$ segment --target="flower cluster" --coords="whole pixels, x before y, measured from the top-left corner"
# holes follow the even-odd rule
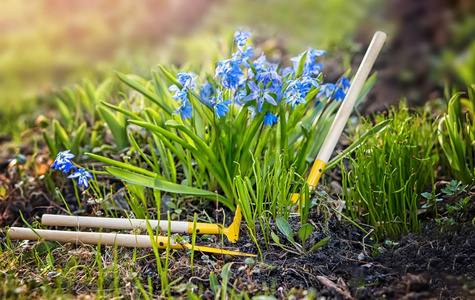
[[[349,80],[343,76],[337,83],[322,83],[322,73],[323,65],[316,60],[327,52],[323,50],[317,50],[309,48],[306,52],[290,59],[294,67],[281,69],[279,64],[268,62],[265,55],[261,54],[256,60],[252,61],[254,47],[248,44],[248,39],[252,37],[251,33],[238,31],[233,37],[238,50],[228,59],[217,62],[214,78],[209,78],[204,84],[199,87],[199,101],[214,112],[215,116],[219,119],[226,116],[230,109],[229,105],[240,106],[246,106],[251,113],[251,120],[257,113],[264,114],[263,122],[264,126],[276,124],[279,120],[277,116],[280,110],[276,108],[281,104],[289,104],[294,111],[298,105],[307,104],[307,96],[313,90],[320,89],[311,94],[319,100],[323,98],[330,100],[342,101],[350,85]],[[173,85],[168,90],[175,93],[172,98],[182,103],[176,113],[181,115],[183,119],[193,118],[193,106],[188,97],[196,87],[195,82],[198,76],[193,73],[180,72],[176,77],[181,86]]]
[[[181,115],[183,119],[192,118],[192,106],[190,102],[187,94],[195,88],[195,81],[198,76],[191,72],[181,72],[176,76],[178,83],[182,86],[173,85],[169,87],[169,91],[174,92],[174,95],[171,97],[174,99],[181,102],[183,104],[177,109],[176,113]]]
[[[75,172],[66,178],[71,179],[77,178],[79,186],[84,185],[88,189],[89,185],[88,179],[93,179],[93,175],[84,169],[77,169],[70,160],[76,156],[74,154],[70,153],[70,149],[65,151],[59,152],[54,162],[51,166],[53,168],[61,171],[65,173],[69,173],[72,168]]]

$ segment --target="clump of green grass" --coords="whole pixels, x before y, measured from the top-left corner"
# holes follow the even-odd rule
[[[438,160],[435,144],[435,123],[427,113],[420,111],[410,112],[405,103],[401,101],[399,109],[391,108],[388,114],[379,114],[375,116],[375,123],[379,123],[389,118],[391,119],[390,125],[378,133],[373,135],[354,152],[354,157],[350,158],[351,167],[347,172],[343,172],[343,196],[346,201],[348,213],[355,219],[363,219],[368,224],[375,227],[380,235],[395,236],[400,233],[419,229],[420,225],[417,212],[419,196],[423,190],[431,183]],[[363,128],[369,128],[372,122],[365,120],[362,125]]]
[[[442,150],[444,162],[447,167],[450,175],[466,184],[473,184],[475,179],[475,127],[474,122],[475,110],[475,85],[467,86],[467,98],[463,98],[463,93],[459,92],[455,92],[448,102],[447,113],[440,119],[437,133],[440,146]],[[463,106],[466,110],[464,115]]]

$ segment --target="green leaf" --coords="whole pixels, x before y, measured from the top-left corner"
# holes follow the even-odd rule
[[[227,263],[223,268],[221,272],[222,284],[222,294],[221,296],[222,300],[228,299],[227,298],[227,288],[229,279],[230,269],[233,263]]]
[[[46,144],[48,148],[50,153],[50,157],[56,157],[59,152],[57,145],[55,143],[47,133],[44,129],[43,131],[43,137]]]
[[[213,293],[216,297],[219,291],[220,287],[220,286],[216,276],[212,271],[209,276],[210,287],[213,292]]]
[[[142,121],[146,121],[140,117],[136,114],[132,112],[126,110],[117,106],[110,104],[101,100],[100,103],[105,106],[109,108],[125,115],[135,120]]]
[[[321,87],[315,88],[313,87],[310,92],[309,91],[305,98],[306,102],[308,102],[312,100],[317,94],[320,91]]]
[[[115,167],[105,167],[106,171],[112,175],[124,181],[135,184],[172,193],[191,195],[210,199],[217,200],[216,199],[224,205],[231,209],[235,209],[233,203],[228,199],[218,194],[208,191],[200,189],[173,183],[159,178],[135,173]]]
[[[63,101],[58,98],[56,101],[58,109],[59,110],[61,115],[61,119],[66,123],[66,128],[71,129],[72,123],[74,121],[74,117],[71,114],[71,110]]]
[[[63,145],[62,146],[66,149],[70,149],[71,143],[70,145],[69,137],[65,130],[61,125],[55,118],[52,123],[53,123],[53,129],[55,142],[57,146]]]
[[[431,199],[432,198],[432,194],[427,192],[425,192],[421,194],[421,196],[427,199]]]
[[[111,159],[98,155],[90,153],[86,153],[86,155],[93,159],[94,159],[103,163],[122,168],[126,169],[130,171],[142,174],[148,176],[156,176],[162,179],[164,179],[164,178],[150,171],[122,162],[121,162]]]
[[[154,102],[171,115],[172,114],[174,113],[174,110],[171,108],[165,103],[154,93],[144,86],[138,82],[121,73],[116,71],[116,75],[117,75],[119,79],[128,85],[142,94],[147,98]]]
[[[287,221],[281,217],[277,217],[276,220],[276,224],[278,228],[281,232],[291,243],[295,245],[296,243],[293,237],[293,235],[291,227]]]
[[[85,122],[84,121],[76,131],[73,139],[71,145],[71,151],[77,155],[79,155],[79,148],[83,141],[86,127],[87,127],[87,123]]]
[[[312,233],[314,229],[312,225],[310,224],[306,224],[302,226],[299,231],[299,235],[303,243],[304,243],[311,234]]]
[[[108,125],[109,129],[110,129],[113,136],[116,144],[119,149],[122,149],[130,145],[127,136],[126,124],[122,123],[120,119],[108,110],[101,106],[97,106],[98,109],[103,119]]]
[[[280,247],[281,245],[280,240],[278,236],[273,232],[271,232],[271,236],[275,243],[279,245]]]
[[[166,77],[174,84],[177,85],[178,88],[182,89],[182,85],[176,80],[175,76],[174,76],[166,70],[163,66],[159,65],[160,70],[161,70]]]
[[[309,252],[315,251],[316,250],[327,244],[328,242],[331,238],[332,237],[328,236],[321,240],[311,248]]]
[[[304,68],[307,55],[307,51],[305,51],[300,60],[299,63],[296,73],[296,78],[300,78],[303,73]]]

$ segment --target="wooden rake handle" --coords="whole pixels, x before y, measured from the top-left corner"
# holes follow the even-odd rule
[[[317,184],[323,172],[323,170],[331,155],[342,133],[355,104],[373,66],[375,61],[379,54],[387,37],[385,33],[378,30],[374,35],[372,40],[355,76],[348,92],[341,106],[336,115],[333,123],[318,154],[307,180],[310,187],[315,187]]]

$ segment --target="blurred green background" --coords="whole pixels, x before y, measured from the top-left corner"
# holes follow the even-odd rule
[[[324,59],[327,76],[336,78],[349,67],[356,68],[374,30],[385,30],[390,38],[376,67],[381,76],[368,102],[363,104],[362,111],[382,109],[387,104],[395,104],[401,96],[407,97],[411,103],[420,104],[431,98],[438,97],[445,81],[460,85],[475,82],[475,31],[474,4],[471,0],[446,1],[442,0],[422,1],[400,0],[332,0],[320,1],[300,0],[296,1],[272,0],[251,1],[167,0],[152,1],[100,0],[91,1],[81,0],[2,0],[0,4],[0,138],[21,140],[21,133],[34,125],[37,116],[43,114],[51,116],[55,112],[54,95],[62,86],[80,83],[85,77],[96,83],[112,75],[114,69],[147,77],[150,70],[160,64],[172,63],[178,65],[189,64],[191,69],[204,65],[212,66],[213,61],[227,48],[236,28],[252,29],[258,50],[265,50],[271,60],[286,59],[312,47],[329,51]]]

